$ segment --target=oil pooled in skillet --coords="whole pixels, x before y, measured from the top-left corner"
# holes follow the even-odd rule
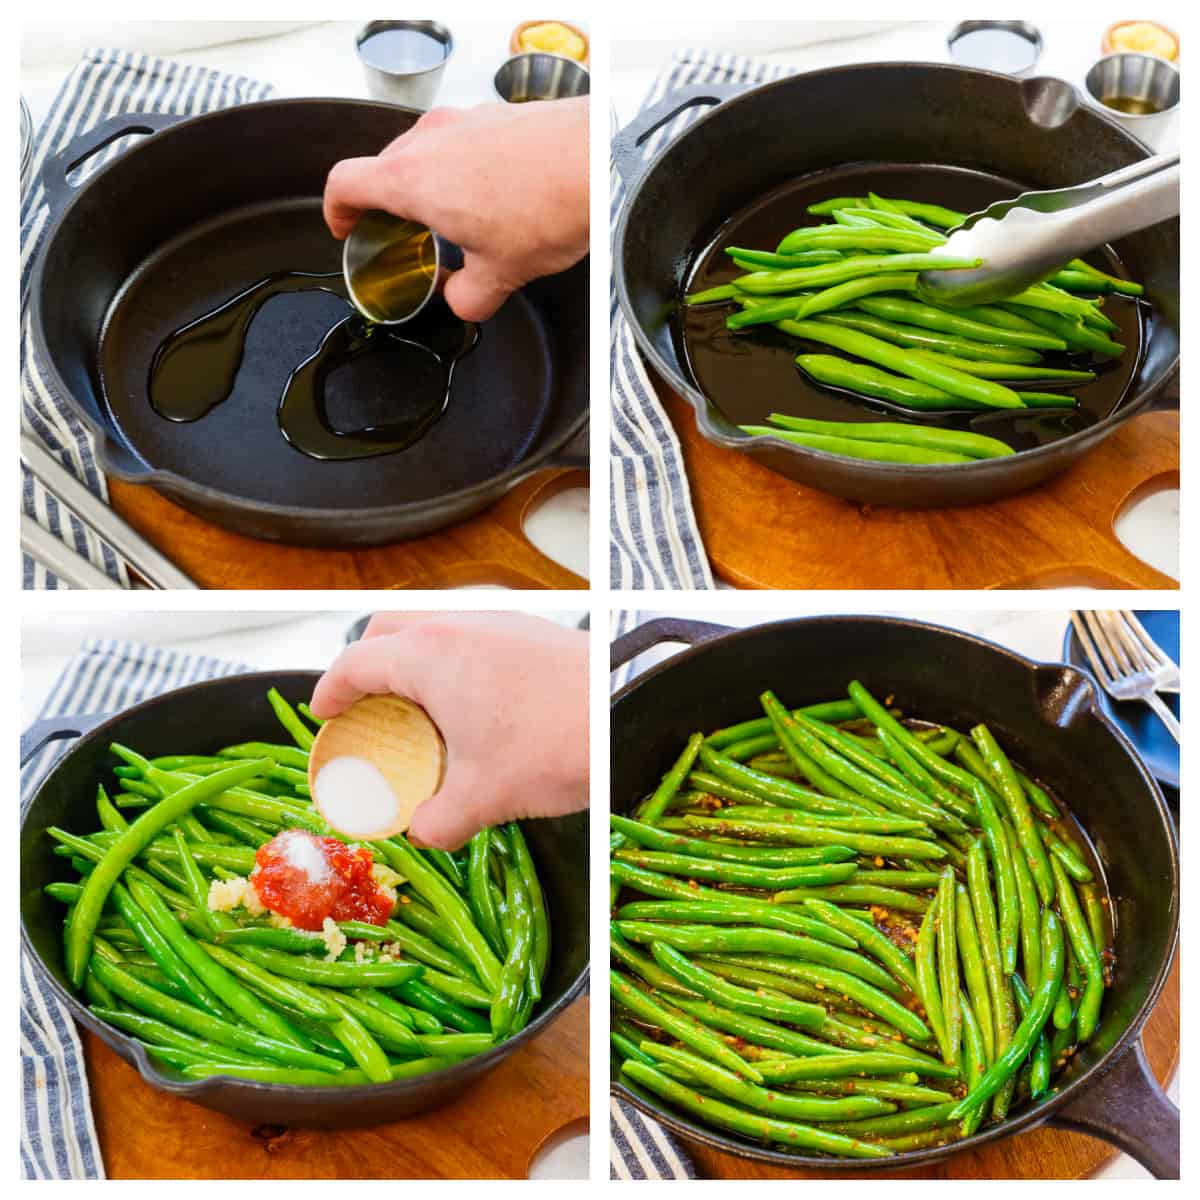
[[[913,412],[819,385],[804,376],[794,361],[799,353],[839,353],[826,346],[790,337],[770,327],[753,327],[734,333],[726,330],[725,319],[734,309],[725,303],[688,308],[681,304],[672,325],[673,338],[694,382],[732,423],[762,425],[772,411],[807,418],[848,421],[903,420],[928,426],[975,431],[999,438],[1018,451],[1053,442],[1101,421],[1122,402],[1142,353],[1140,301],[1110,295],[1103,310],[1120,328],[1109,335],[1127,348],[1120,360],[1094,360],[1087,364],[1098,376],[1094,382],[1071,388],[1079,407],[1061,410]],[[883,196],[931,202],[969,213],[1023,190],[1012,182],[972,170],[928,165],[863,163],[801,177],[784,184],[731,217],[695,256],[683,294],[726,283],[741,273],[723,251],[730,245],[773,250],[785,234],[799,226],[826,223],[830,218],[807,215],[806,206],[834,196],[866,196],[871,190]],[[1100,268],[1118,276],[1128,276],[1115,254],[1107,248],[1084,256]],[[1051,352],[1043,360],[1047,367],[1080,367],[1080,357]],[[1016,385],[1029,390],[1062,390],[1033,381]]]
[[[479,326],[459,320],[440,300],[430,303],[415,319],[401,326],[372,325],[347,303],[349,314],[328,331],[317,348],[293,370],[277,403],[280,432],[292,446],[311,457],[324,460],[360,459],[404,450],[420,439],[442,415],[449,401],[455,364],[479,342]],[[180,422],[198,421],[230,396],[242,361],[247,333],[256,314],[269,299],[289,293],[323,291],[347,299],[341,273],[280,272],[262,280],[169,335],[157,349],[150,370],[149,391],[151,407],[165,419]],[[330,419],[326,388],[334,373],[367,357],[384,377],[389,391],[388,420],[350,430],[338,429]]]

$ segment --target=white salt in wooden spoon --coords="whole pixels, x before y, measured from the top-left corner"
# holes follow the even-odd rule
[[[417,807],[436,792],[444,776],[446,752],[440,733],[423,708],[408,699],[387,695],[363,696],[342,713],[322,724],[309,753],[308,782],[314,802],[326,821],[340,833],[365,840],[385,838],[406,830]]]

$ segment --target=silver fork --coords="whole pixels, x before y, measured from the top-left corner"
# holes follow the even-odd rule
[[[1149,649],[1125,622],[1123,612],[1072,612],[1072,622],[1081,645],[1099,681],[1107,693],[1117,701],[1141,700],[1153,710],[1178,743],[1182,740],[1179,721],[1156,693],[1155,672],[1160,669],[1160,660],[1171,663],[1142,630],[1142,634],[1159,655],[1151,661]]]

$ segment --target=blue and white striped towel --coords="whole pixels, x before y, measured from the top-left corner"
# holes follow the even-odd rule
[[[693,1161],[680,1142],[657,1122],[647,1117],[630,1105],[610,1097],[610,1178],[622,1180],[637,1179],[692,1179],[697,1177]],[[611,635],[613,642],[643,623],[644,616],[633,610],[621,610],[616,613],[611,622]],[[618,668],[613,674],[610,689],[615,692],[626,685],[639,670],[639,656]]]
[[[79,1035],[66,1009],[40,984],[28,955],[21,951],[21,1040],[22,1118],[20,1149],[22,1177],[33,1179],[99,1179],[105,1176],[91,1110],[88,1081]],[[248,667],[205,656],[190,656],[167,648],[110,639],[91,639],[58,679],[41,711],[40,718],[119,712],[146,698],[201,680],[244,672]],[[23,766],[21,774],[21,804],[23,812],[38,784],[69,743],[52,742]]]
[[[96,463],[92,439],[61,396],[54,391],[33,354],[28,313],[31,274],[51,222],[40,175],[45,160],[68,145],[75,136],[120,113],[159,112],[191,115],[270,97],[272,87],[249,79],[123,50],[104,49],[87,52],[65,82],[34,140],[30,187],[21,204],[20,342],[22,427],[52,451],[67,468],[101,498],[107,498],[106,482]],[[77,517],[58,504],[22,464],[22,511],[96,566],[127,587],[131,584],[123,564]],[[22,564],[23,588],[59,588],[61,581],[26,554]],[[119,139],[79,168],[78,178],[86,178],[132,144],[132,139]]]
[[[619,308],[614,287],[610,294],[611,364],[611,584],[615,589],[684,589],[714,588],[715,584],[696,521],[679,443],[640,358],[632,332]],[[794,73],[794,68],[764,63],[750,58],[703,49],[679,50],[670,68],[654,84],[643,107],[653,105],[674,89],[694,84],[722,82],[762,83]],[[709,109],[692,106],[657,131],[646,142],[641,156],[648,161]],[[613,229],[626,193],[616,169],[611,170],[610,219]]]

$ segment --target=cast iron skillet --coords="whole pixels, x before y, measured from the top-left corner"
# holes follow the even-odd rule
[[[109,776],[115,761],[107,747],[115,739],[152,757],[192,746],[200,753],[247,739],[277,740],[280,730],[264,697],[272,684],[293,702],[310,697],[319,673],[302,671],[243,674],[199,683],[150,699],[115,716],[56,719],[37,723],[22,739],[22,761],[26,761],[50,740],[80,737],[46,774],[23,815],[20,846],[22,943],[48,987],[76,1019],[137,1069],[150,1085],[243,1120],[312,1127],[361,1126],[385,1122],[431,1109],[454,1097],[554,1020],[585,991],[588,971],[587,814],[527,822],[524,828],[545,891],[551,928],[551,950],[543,997],[531,1023],[516,1036],[481,1055],[430,1075],[373,1086],[314,1088],[262,1084],[223,1076],[194,1082],[152,1062],[139,1043],[95,1018],[76,996],[65,975],[62,958],[62,906],[44,896],[42,889],[51,880],[74,878],[69,866],[53,853],[45,828],[56,824],[78,832],[96,829],[94,798],[97,782]]]
[[[327,173],[341,158],[375,154],[422,114],[390,105],[349,100],[309,99],[253,103],[186,119],[160,114],[125,114],[100,123],[46,162],[42,176],[53,223],[32,282],[31,325],[49,386],[67,398],[94,434],[103,470],[124,480],[147,484],[217,524],[266,540],[347,548],[416,537],[479,512],[535,468],[567,461],[564,448],[586,423],[588,390],[588,263],[527,285],[484,327],[478,346],[457,364],[449,408],[428,436],[404,452],[350,462],[316,462],[285,443],[274,413],[286,379],[348,307],[335,297],[314,292],[269,300],[251,326],[243,367],[232,397],[199,422],[178,425],[150,409],[147,384],[153,354],[165,336],[275,271],[341,271],[341,247],[325,230],[319,205]],[[347,430],[386,420],[404,400],[388,376],[378,380],[365,360],[330,376],[334,424]],[[146,135],[74,189],[69,176],[81,163],[131,132]]]
[[[964,633],[910,620],[846,616],[783,621],[733,632],[722,626],[670,619],[649,622],[618,640],[612,647],[613,669],[659,642],[684,642],[693,647],[638,676],[614,696],[611,710],[612,810],[626,813],[666,771],[691,732],[722,727],[760,711],[757,697],[765,686],[776,687],[789,705],[801,705],[843,695],[849,679],[858,678],[877,694],[895,693],[906,712],[961,728],[985,720],[1018,760],[1062,798],[1092,836],[1114,903],[1116,970],[1095,1038],[1073,1058],[1049,1099],[963,1141],[942,1147],[902,1153],[888,1160],[847,1160],[796,1154],[705,1128],[617,1079],[614,1068],[611,1091],[689,1139],[750,1159],[832,1171],[871,1171],[927,1164],[1045,1122],[1101,1137],[1132,1155],[1158,1177],[1179,1177],[1179,1115],[1148,1067],[1138,1036],[1170,972],[1178,935],[1179,864],[1176,832],[1157,785],[1122,734],[1101,711],[1091,679],[1071,666],[1038,663]]]
[[[613,269],[620,303],[642,353],[660,376],[694,407],[701,434],[719,446],[742,451],[788,477],[854,501],[898,507],[933,507],[980,503],[1013,494],[1062,472],[1131,417],[1155,403],[1176,407],[1179,340],[1179,221],[1166,222],[1123,240],[1114,247],[1135,278],[1144,283],[1150,312],[1144,326],[1144,351],[1123,401],[1106,419],[1051,444],[987,462],[928,467],[855,461],[741,433],[697,387],[672,335],[673,314],[692,265],[726,219],[779,185],[806,175],[855,163],[912,163],[972,168],[1037,188],[1077,184],[1147,156],[1150,150],[1115,123],[1082,102],[1068,83],[1051,78],[1019,79],[955,66],[926,64],[867,64],[805,73],[746,90],[744,85],[697,85],[679,89],[640,115],[614,139],[614,160],[630,188],[615,234]],[[645,164],[646,142],[684,109],[698,105],[716,106]]]

